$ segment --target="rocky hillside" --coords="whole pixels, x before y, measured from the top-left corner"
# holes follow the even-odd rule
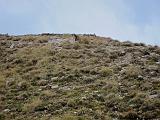
[[[121,42],[107,38],[101,37],[94,35],[47,34],[15,36],[3,35],[1,33],[0,38],[0,120],[149,120],[160,120],[160,47],[147,45],[141,43]]]

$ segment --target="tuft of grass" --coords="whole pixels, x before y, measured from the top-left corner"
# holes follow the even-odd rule
[[[24,104],[23,108],[22,109],[23,111],[28,112],[33,112],[34,111],[36,107],[40,106],[42,104],[42,100],[39,99],[41,98],[34,98],[29,102]]]
[[[131,77],[136,78],[143,73],[142,72],[142,71],[139,67],[131,65],[127,67],[125,71],[126,77],[129,78],[133,78]]]
[[[111,75],[113,72],[113,70],[111,68],[107,67],[101,67],[99,71],[100,75],[104,77]]]
[[[1,73],[0,75],[0,88],[5,87],[5,82],[6,84],[5,80],[5,78]]]
[[[85,118],[80,116],[76,116],[68,114],[66,115],[65,115],[58,117],[52,119],[54,120],[88,120]]]
[[[52,91],[48,90],[44,90],[43,92],[42,90],[42,96],[52,97],[54,94]]]

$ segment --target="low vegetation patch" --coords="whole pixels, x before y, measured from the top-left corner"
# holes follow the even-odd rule
[[[0,120],[79,120],[158,120],[160,117],[160,61],[160,48],[157,46],[148,46],[141,43],[121,42],[113,40],[109,38],[100,37],[95,35],[54,34],[44,33],[39,35],[30,35],[18,36],[0,35]]]

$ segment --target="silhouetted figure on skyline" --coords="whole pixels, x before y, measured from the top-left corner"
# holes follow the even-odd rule
[[[80,40],[79,36],[78,36],[75,34],[73,34],[74,38],[75,41],[79,41]]]

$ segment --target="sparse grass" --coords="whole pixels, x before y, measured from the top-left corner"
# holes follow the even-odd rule
[[[34,112],[35,108],[41,105],[42,104],[42,100],[39,99],[41,98],[34,98],[29,102],[24,104],[24,105],[22,109],[23,111],[28,112]]]
[[[4,75],[0,74],[0,88],[6,87],[5,86],[6,83]]]
[[[55,96],[55,93],[49,90],[45,90],[43,91],[42,92],[42,98],[43,96],[52,97],[54,94]]]
[[[160,112],[159,108],[160,104],[159,95],[160,88],[159,73],[159,66],[157,62],[159,59],[159,48],[155,47],[133,44],[129,42],[123,43],[116,41],[114,41],[110,38],[104,38],[87,35],[79,35],[80,41],[72,42],[66,40],[74,39],[73,35],[65,34],[66,35],[58,34],[47,34],[45,35],[31,35],[14,37],[6,36],[0,37],[0,112],[0,119],[14,120],[31,120],[29,119],[38,120],[93,120],[98,119],[96,120],[129,119],[156,119],[160,117]],[[54,38],[60,39],[65,41],[56,44],[52,43],[48,43],[48,40]],[[136,55],[135,61],[137,60],[141,64],[133,63],[130,57]],[[15,43],[15,48],[10,48],[11,43]],[[19,42],[23,42],[21,46],[17,46]],[[148,52],[144,53],[145,48]],[[134,53],[138,51],[138,55]]]
[[[113,71],[111,68],[107,67],[104,67],[104,66],[100,68],[99,72],[101,76],[105,77],[111,75],[112,75]]]
[[[88,120],[83,117],[71,115],[65,115],[60,117],[54,118],[51,120]]]
[[[63,39],[74,37],[70,34],[64,34],[60,37],[65,38]]]
[[[133,78],[139,77],[137,76],[142,74],[142,73],[141,69],[139,67],[132,65],[130,65],[126,68],[125,73],[128,78],[130,78],[135,77]]]

